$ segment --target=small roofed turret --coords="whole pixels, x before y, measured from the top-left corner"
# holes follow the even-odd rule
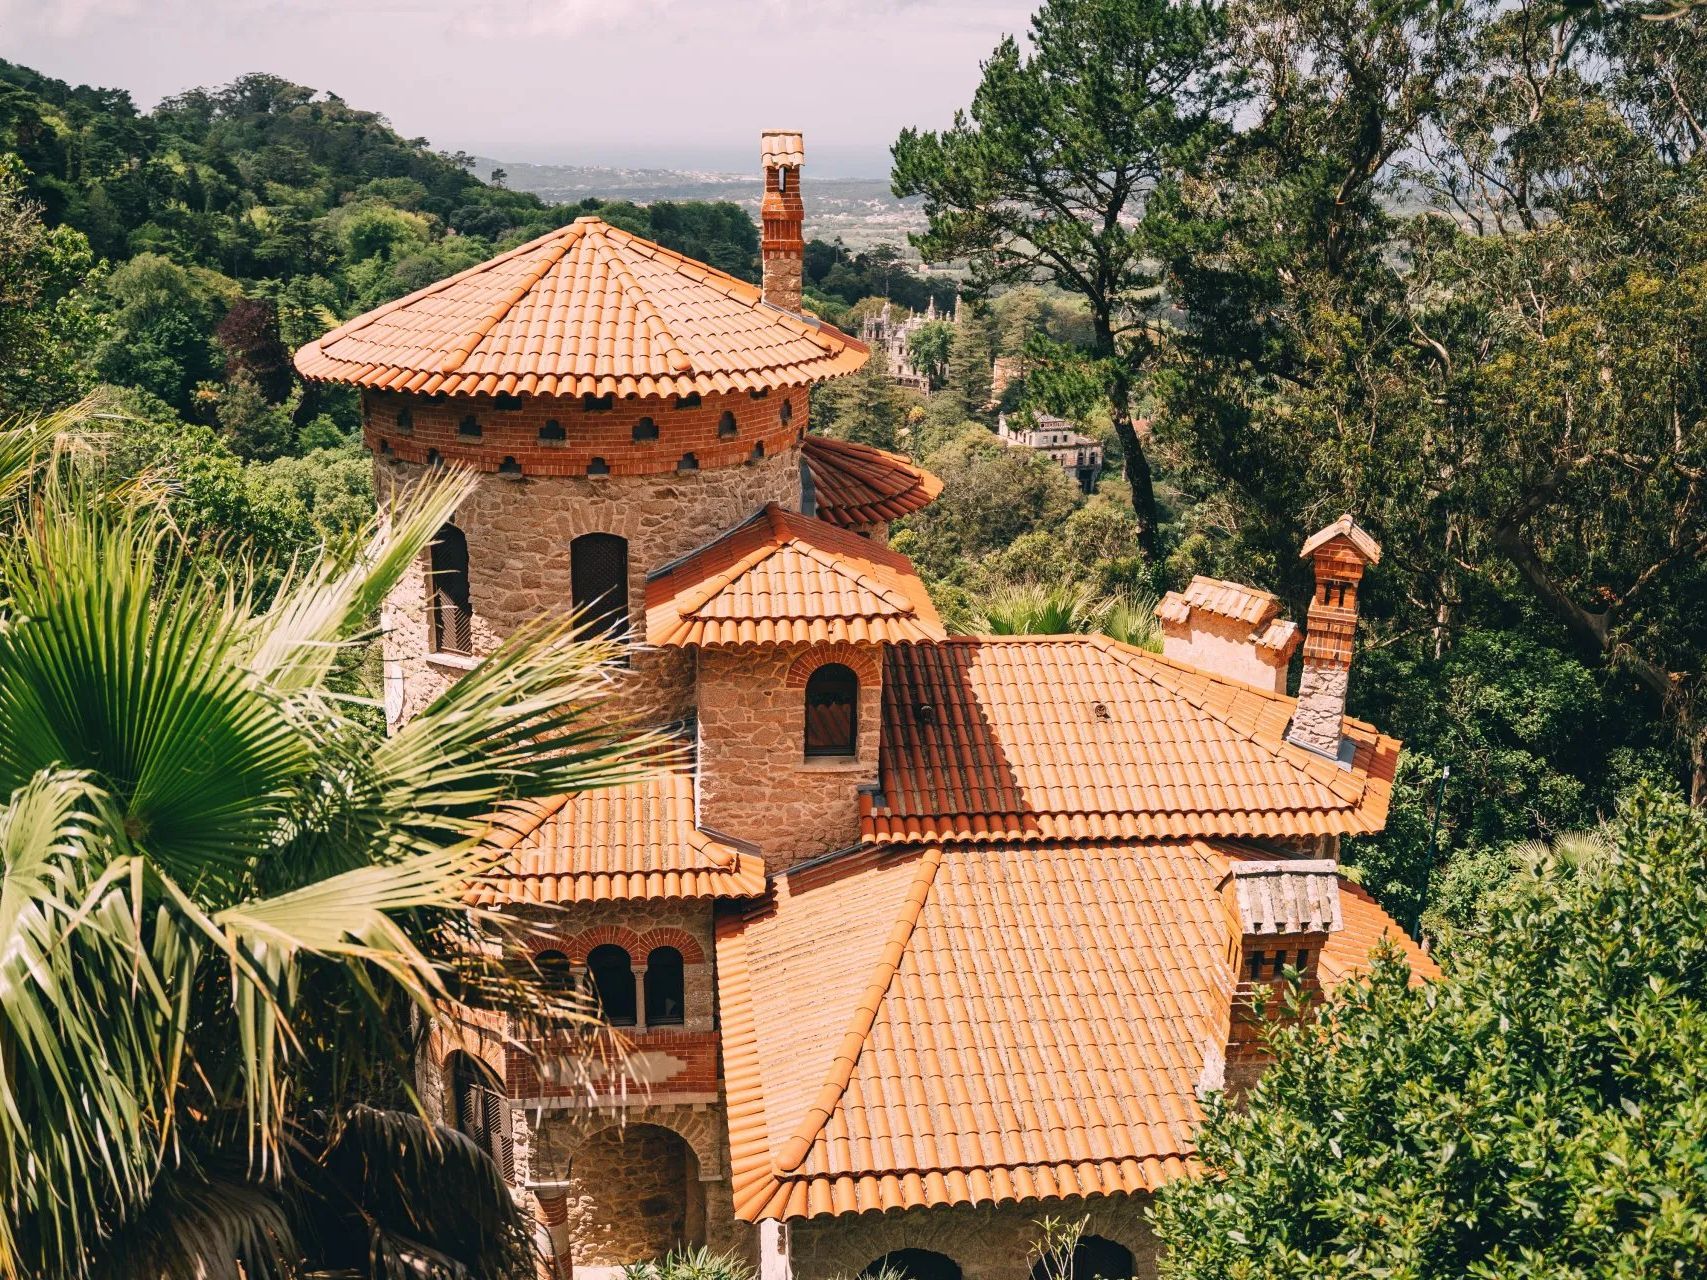
[[[1308,538],[1301,551],[1301,558],[1312,560],[1316,585],[1308,612],[1297,706],[1287,738],[1294,744],[1335,759],[1345,760],[1343,725],[1358,616],[1357,591],[1366,567],[1379,563],[1382,548],[1348,513]]]

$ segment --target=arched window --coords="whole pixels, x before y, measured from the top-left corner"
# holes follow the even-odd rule
[[[831,662],[815,670],[808,679],[805,694],[805,755],[810,756],[849,756],[857,753],[857,709],[859,690],[858,678],[848,666]]]
[[[1085,1235],[1078,1241],[1064,1267],[1057,1256],[1042,1257],[1032,1267],[1031,1280],[1130,1280],[1134,1275],[1134,1257],[1131,1251],[1117,1242],[1101,1236]]]
[[[644,986],[646,1017],[647,1026],[680,1025],[684,1022],[684,974],[682,953],[674,947],[662,946],[653,949],[648,955]]]
[[[441,528],[430,549],[430,647],[435,652],[469,655],[472,651],[472,609],[469,585],[468,551],[466,537],[455,525],[448,523]]]
[[[453,1126],[472,1140],[490,1155],[507,1178],[513,1176],[513,1164],[509,1133],[508,1108],[502,1087],[493,1073],[470,1054],[457,1050],[445,1059],[450,1097],[450,1119]]]
[[[627,634],[629,622],[627,542],[621,536],[604,533],[590,533],[574,539],[571,545],[571,587],[573,604],[592,634],[621,638]]]
[[[625,950],[611,943],[595,947],[588,956],[587,969],[593,992],[605,1019],[611,1026],[633,1026],[636,1022],[636,994],[631,958]]]
[[[534,958],[534,964],[540,979],[546,985],[555,989],[564,990],[570,988],[573,982],[573,967],[567,956],[561,951],[552,949],[539,952]]]
[[[940,1253],[921,1249],[901,1249],[892,1251],[872,1261],[859,1274],[861,1280],[872,1280],[877,1277],[894,1277],[900,1280],[961,1280],[961,1269],[954,1260]]]

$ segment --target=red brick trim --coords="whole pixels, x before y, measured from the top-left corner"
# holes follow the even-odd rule
[[[635,963],[643,962],[645,952],[641,945],[641,937],[633,930],[621,926],[603,925],[586,930],[572,938],[563,949],[573,965],[586,965],[590,951],[601,945],[610,944],[623,948]]]
[[[863,685],[878,683],[879,677],[874,646],[857,646],[845,643],[824,646],[816,646],[796,659],[787,671],[786,688],[804,688],[813,672],[830,663],[840,663],[852,669]]]
[[[700,942],[683,929],[671,927],[660,927],[648,931],[637,940],[639,949],[635,956],[636,963],[644,963],[651,950],[663,946],[673,946],[681,953],[684,963],[699,964],[705,962],[706,957]]]

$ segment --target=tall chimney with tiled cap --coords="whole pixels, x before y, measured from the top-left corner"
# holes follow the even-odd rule
[[[1287,736],[1295,744],[1343,762],[1343,721],[1358,618],[1357,590],[1366,567],[1380,562],[1381,547],[1347,514],[1312,536],[1304,544],[1300,557],[1313,560],[1315,591],[1309,608],[1296,712]]]
[[[793,313],[800,312],[802,305],[804,237],[803,233],[804,206],[799,191],[800,171],[804,161],[803,139],[799,131],[767,130],[761,136],[761,157],[766,181],[761,205],[763,282],[763,296],[768,303]]]

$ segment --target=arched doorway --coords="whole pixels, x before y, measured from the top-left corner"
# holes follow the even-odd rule
[[[674,1249],[705,1243],[704,1198],[697,1159],[688,1143],[678,1134],[661,1126],[640,1123],[604,1129],[588,1138],[575,1152],[570,1163],[569,1207],[574,1267],[614,1267],[663,1257]]]
[[[940,1253],[921,1249],[901,1249],[892,1251],[872,1261],[860,1273],[860,1280],[961,1280],[961,1269],[954,1260]]]
[[[1031,1280],[1130,1280],[1134,1275],[1134,1256],[1130,1250],[1116,1241],[1101,1236],[1087,1235],[1080,1238],[1073,1251],[1066,1271],[1062,1272],[1053,1260],[1040,1260],[1032,1267]]]

